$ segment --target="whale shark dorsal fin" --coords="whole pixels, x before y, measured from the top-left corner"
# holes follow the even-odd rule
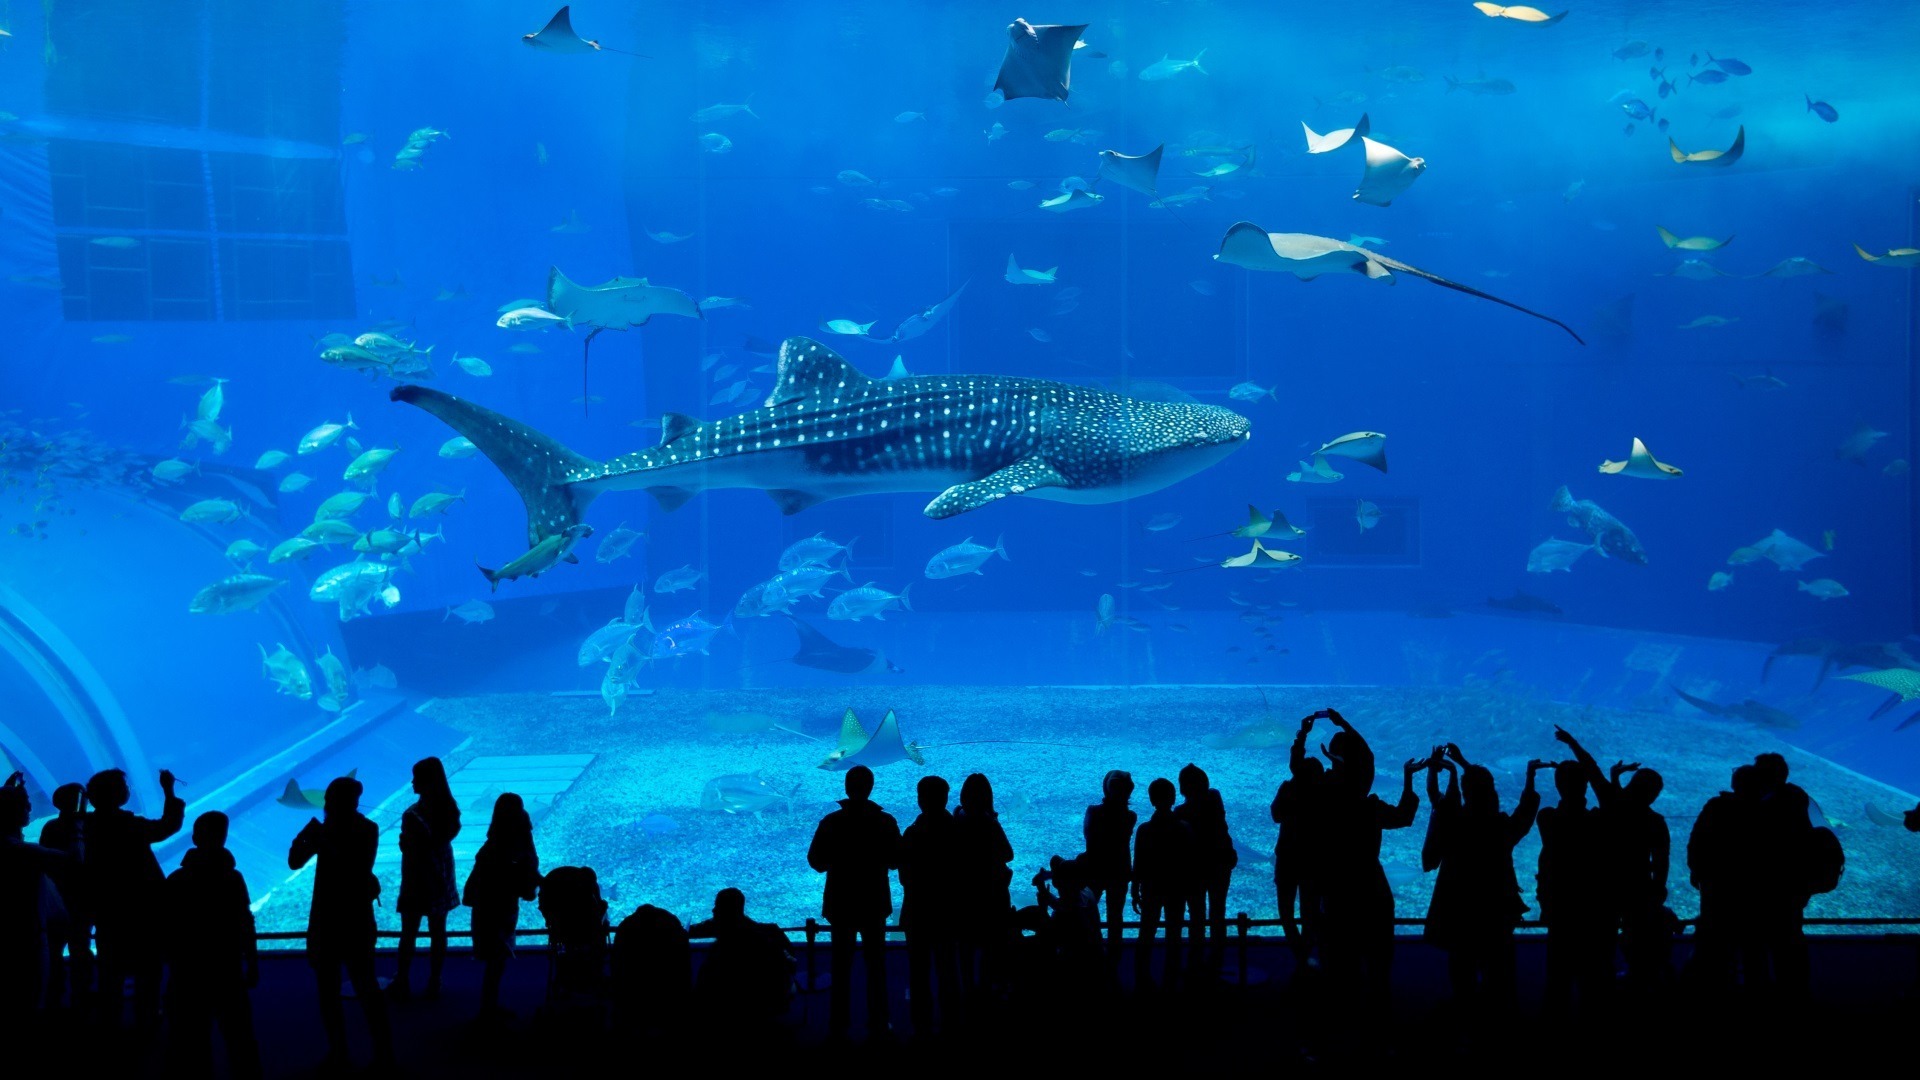
[[[848,708],[844,713],[838,744],[840,750],[848,754],[855,753],[867,744],[869,736],[859,722],[853,708]]]
[[[1038,488],[1071,486],[1067,479],[1042,458],[1029,457],[994,471],[977,480],[961,483],[948,488],[928,504],[923,513],[930,518],[942,519],[975,509],[1006,496],[1022,494]]]
[[[659,445],[664,447],[698,428],[700,421],[696,418],[681,413],[667,412],[662,415],[661,424],[662,433]]]
[[[766,407],[788,404],[817,396],[836,396],[846,387],[870,381],[837,353],[816,341],[801,336],[783,341],[779,352],[776,382],[766,401]]]

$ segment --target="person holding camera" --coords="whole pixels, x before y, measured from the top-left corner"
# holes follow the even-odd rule
[[[324,791],[323,818],[310,818],[291,844],[288,867],[296,871],[316,861],[307,935],[308,961],[314,971],[322,1021],[328,1046],[326,1066],[338,1070],[350,1066],[341,991],[341,974],[343,967],[364,1015],[373,1042],[376,1067],[390,1067],[395,1054],[385,998],[374,972],[376,929],[373,907],[381,891],[374,869],[380,829],[357,809],[363,786],[351,776],[333,779]]]

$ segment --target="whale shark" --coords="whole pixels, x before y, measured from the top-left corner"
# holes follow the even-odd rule
[[[938,492],[923,510],[929,518],[946,519],[1016,494],[1083,505],[1116,502],[1167,487],[1225,458],[1252,437],[1249,419],[1225,408],[1197,403],[1141,401],[1106,390],[1038,379],[990,375],[927,375],[883,380],[866,377],[832,350],[808,338],[794,337],[780,345],[775,386],[761,407],[709,422],[668,412],[658,445],[604,461],[591,460],[524,424],[445,392],[407,383],[393,388],[389,399],[414,405],[442,420],[487,456],[517,490],[527,508],[529,548],[578,526],[588,505],[603,491],[645,489],[669,512],[702,490],[758,487],[788,515],[829,499],[888,492]]]

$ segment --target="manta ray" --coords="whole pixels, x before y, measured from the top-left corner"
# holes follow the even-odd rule
[[[898,673],[903,670],[877,650],[843,645],[833,641],[806,621],[788,612],[783,612],[798,634],[798,648],[790,660],[797,665],[844,674]]]
[[[591,460],[524,424],[445,392],[410,384],[394,387],[389,398],[428,411],[474,443],[511,482],[527,507],[529,547],[573,529],[602,491],[644,489],[669,511],[704,489],[761,488],[788,515],[829,499],[888,492],[938,492],[923,513],[940,520],[1016,495],[1082,504],[1117,502],[1167,487],[1216,463],[1252,438],[1249,419],[1217,405],[1136,400],[1106,390],[1036,379],[989,375],[932,375],[883,380],[867,378],[829,347],[799,336],[781,344],[775,385],[762,407],[710,422],[666,413],[659,444],[606,461]]]
[[[592,400],[587,388],[587,371],[593,339],[606,330],[625,331],[633,327],[646,325],[654,315],[673,315],[704,320],[704,313],[695,299],[681,290],[650,284],[646,278],[616,277],[600,285],[582,286],[570,279],[556,267],[550,267],[545,310],[565,321],[568,328],[588,328],[583,346],[582,399],[583,412]]]
[[[522,40],[527,46],[546,51],[564,54],[573,54],[605,51],[647,58],[643,55],[605,47],[599,41],[582,38],[570,24],[570,5],[561,7],[541,30],[523,35]]]
[[[951,310],[970,283],[970,279],[964,282],[943,300],[907,317],[885,338],[869,335],[869,340],[887,343],[899,343],[922,336],[943,319]]]
[[[1098,178],[1158,200],[1157,177],[1164,150],[1163,144],[1145,154],[1130,156],[1111,150],[1101,151]]]
[[[1361,246],[1311,234],[1291,233],[1269,233],[1255,224],[1243,221],[1230,226],[1214,259],[1253,270],[1289,272],[1306,281],[1323,274],[1346,272],[1392,283],[1394,271],[1404,272],[1441,286],[1500,304],[1560,327],[1584,346],[1580,336],[1561,321],[1490,294],[1399,261]]]
[[[873,768],[897,761],[908,760],[924,767],[925,761],[919,745],[903,741],[894,711],[889,709],[878,726],[870,735],[863,727],[850,707],[844,714],[838,746],[818,767],[824,770],[843,771],[857,765]]]
[[[994,86],[1006,101],[1022,97],[1037,97],[1066,102],[1070,92],[1072,54],[1087,25],[1032,25],[1021,17],[1008,26],[1009,44]]]

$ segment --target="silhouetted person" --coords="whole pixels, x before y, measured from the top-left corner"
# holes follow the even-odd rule
[[[893,911],[888,871],[897,865],[901,835],[895,819],[870,800],[875,777],[869,768],[855,765],[845,773],[846,798],[820,822],[808,850],[809,867],[826,875],[823,893],[823,915],[831,928],[832,984],[830,990],[830,1036],[844,1039],[851,1027],[851,981],[856,944],[864,945],[867,1017],[870,1037],[883,1037],[889,1030],[885,947],[886,919]]]
[[[1620,760],[1603,774],[1597,761],[1577,740],[1565,739],[1595,796],[1601,839],[1607,860],[1605,889],[1612,906],[1611,919],[1621,927],[1620,944],[1630,986],[1639,993],[1654,989],[1670,981],[1672,944],[1678,928],[1678,920],[1666,906],[1671,840],[1666,818],[1651,808],[1664,786],[1658,772]],[[1633,773],[1626,786],[1621,785],[1620,776]]]
[[[973,773],[962,782],[955,820],[958,826],[961,854],[958,886],[962,981],[969,992],[983,983],[1004,979],[1008,948],[1013,936],[1011,889],[1013,849],[998,819],[990,782],[984,774]]]
[[[617,925],[612,960],[612,978],[616,1001],[620,1008],[619,1023],[623,1029],[679,1035],[679,1023],[688,1006],[692,990],[691,952],[688,932],[673,914],[648,903],[640,906]]]
[[[1734,768],[1728,789],[1710,798],[1701,809],[1690,832],[1687,851],[1690,879],[1699,895],[1699,911],[1693,937],[1693,952],[1687,968],[1688,978],[1707,990],[1726,991],[1735,983],[1741,951],[1749,936],[1756,885],[1754,875],[1758,779],[1754,766],[1747,764]]]
[[[426,923],[430,937],[429,975],[423,996],[429,1000],[438,998],[447,946],[447,914],[461,903],[455,872],[452,843],[462,827],[459,806],[451,793],[443,763],[436,757],[426,757],[413,765],[411,784],[419,799],[402,814],[400,825],[401,874],[396,908],[401,920],[397,971],[388,992],[399,1001],[411,996],[411,966],[422,921]]]
[[[703,1022],[716,1032],[765,1029],[787,1011],[795,966],[787,938],[776,925],[753,920],[746,915],[744,893],[730,886],[716,894],[711,918],[694,924],[688,931],[691,936],[712,939],[703,959],[695,987]]]
[[[232,854],[225,847],[229,826],[227,815],[216,810],[198,816],[192,830],[193,845],[166,882],[166,935],[169,965],[168,994],[170,1025],[169,1070],[175,1076],[211,1075],[213,1028],[219,1027],[231,1075],[244,1078],[261,1075],[261,1060],[255,1037],[249,991],[258,984],[259,966],[249,892]]]
[[[1425,938],[1447,952],[1449,977],[1455,1002],[1468,1006],[1512,1007],[1515,993],[1514,929],[1526,912],[1513,863],[1513,849],[1532,827],[1540,802],[1535,786],[1536,773],[1548,763],[1536,760],[1528,762],[1525,787],[1512,813],[1502,813],[1493,774],[1483,766],[1468,763],[1456,745],[1436,747],[1428,764],[1427,790],[1432,810],[1422,856],[1423,870],[1438,871],[1427,916]],[[1440,773],[1448,775],[1446,790],[1441,790]],[[1456,764],[1461,772],[1457,784],[1452,780]]]
[[[509,791],[496,798],[486,840],[479,850],[464,887],[463,900],[472,910],[470,921],[474,956],[483,963],[480,1018],[484,1022],[511,1019],[511,1014],[499,1006],[499,990],[509,960],[514,957],[521,901],[535,900],[541,881],[538,856],[533,842],[531,821],[520,796]]]
[[[1171,992],[1179,986],[1182,961],[1180,941],[1187,900],[1193,884],[1191,828],[1174,813],[1176,790],[1172,781],[1158,777],[1148,785],[1148,799],[1153,811],[1147,821],[1140,824],[1135,836],[1132,887],[1133,906],[1141,921],[1135,956],[1135,988],[1142,991],[1154,987],[1150,967],[1156,930],[1165,927],[1165,938],[1162,986]]]
[[[13,773],[0,788],[0,1034],[9,1037],[4,1044],[12,1056],[14,1071],[24,1074],[32,1070],[31,1059],[18,1056],[23,1048],[31,1047],[39,1017],[45,1006],[51,960],[49,925],[57,916],[58,898],[51,877],[76,865],[73,853],[25,841],[23,834],[31,815],[30,798],[21,773]]]
[[[1290,751],[1290,778],[1281,783],[1270,805],[1270,817],[1279,827],[1274,850],[1274,880],[1282,930],[1293,952],[1297,970],[1315,963],[1313,951],[1318,939],[1319,897],[1317,882],[1318,861],[1316,824],[1325,766],[1307,750],[1307,741],[1315,716],[1304,717]]]
[[[92,947],[93,919],[81,854],[85,817],[85,788],[79,783],[65,783],[55,789],[50,799],[58,815],[41,826],[39,844],[74,856],[70,863],[53,871],[52,879],[60,894],[62,914],[50,928],[49,953],[51,968],[47,1004],[55,1008],[64,1000],[77,1009],[90,999],[94,962]],[[68,954],[64,964],[60,961],[63,949]]]
[[[1087,867],[1096,896],[1104,894],[1109,960],[1117,965],[1121,951],[1132,865],[1131,846],[1137,815],[1128,805],[1135,785],[1130,774],[1120,769],[1105,774],[1102,785],[1102,801],[1088,807],[1083,817],[1083,836]]]
[[[1810,992],[1810,966],[1804,932],[1805,909],[1811,898],[1815,834],[1810,798],[1804,790],[1789,781],[1789,766],[1779,753],[1762,753],[1753,761],[1757,786],[1754,813],[1755,840],[1751,918],[1742,966],[1748,985],[1771,986],[1786,1003],[1800,1003]]]
[[[164,769],[158,776],[164,798],[162,813],[157,819],[142,818],[124,809],[131,796],[123,771],[110,768],[89,779],[86,793],[93,810],[86,816],[86,889],[96,922],[101,1015],[112,1025],[118,1025],[122,1007],[122,988],[129,975],[134,981],[134,1015],[136,1027],[149,1028],[158,1023],[163,962],[159,922],[165,877],[151,847],[177,833],[183,824],[185,805],[174,793],[175,777]]]
[[[1191,936],[1195,937],[1192,962],[1216,970],[1225,951],[1226,899],[1238,857],[1228,827],[1222,798],[1217,790],[1211,789],[1208,774],[1190,762],[1177,773],[1182,802],[1175,812],[1190,828],[1192,839],[1192,877],[1187,924]],[[1196,940],[1203,926],[1208,940],[1203,951]]]
[[[326,1066],[340,1070],[351,1066],[340,987],[343,969],[363,1012],[373,1044],[375,1064],[385,1066],[393,1061],[393,1043],[385,998],[374,971],[376,927],[373,908],[381,889],[373,870],[378,848],[378,827],[356,809],[364,787],[350,776],[333,779],[324,791],[323,819],[310,818],[291,844],[288,867],[297,871],[316,859],[307,936],[308,963],[314,970],[322,1022],[328,1045]]]
[[[959,823],[946,808],[951,786],[941,777],[925,776],[917,784],[918,817],[902,832],[897,859],[903,895],[900,922],[908,947],[911,1009],[915,1037],[924,1037],[935,1032],[935,984],[942,1026],[953,1029],[960,1011],[959,934],[962,871],[965,855]]]
[[[1322,750],[1332,763],[1326,775],[1320,820],[1322,953],[1324,965],[1337,990],[1349,997],[1358,1008],[1344,1010],[1341,1015],[1351,1021],[1381,1014],[1389,1003],[1389,978],[1394,946],[1394,896],[1379,857],[1383,831],[1407,827],[1413,822],[1419,804],[1413,788],[1414,775],[1427,764],[1424,758],[1407,760],[1403,772],[1403,789],[1397,802],[1389,803],[1372,793],[1376,758],[1365,740],[1338,712],[1330,709],[1321,714],[1338,729]]]
[[[1061,1018],[1071,1026],[1088,1015],[1080,1010],[1092,1003],[1086,992],[1111,979],[1111,969],[1104,963],[1097,895],[1083,855],[1071,858],[1051,856],[1047,869],[1037,872],[1031,881],[1036,890],[1039,944],[1051,966],[1046,973],[1052,978],[1052,1002],[1064,1011]]]
[[[1539,812],[1540,852],[1537,867],[1536,896],[1546,928],[1545,1007],[1560,1013],[1570,1008],[1576,990],[1582,1006],[1590,1010],[1604,1001],[1612,987],[1616,923],[1609,870],[1610,852],[1600,815],[1587,804],[1590,770],[1580,762],[1585,753],[1571,734],[1556,727],[1556,738],[1574,750],[1577,759],[1556,765],[1553,773],[1559,802]]]

